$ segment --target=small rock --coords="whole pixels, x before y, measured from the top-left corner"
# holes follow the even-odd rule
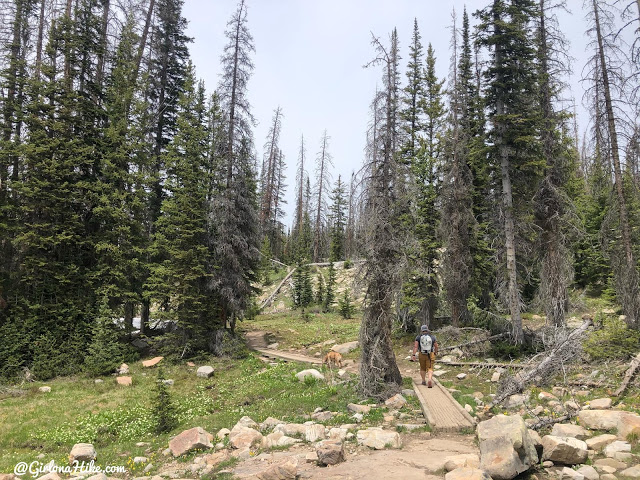
[[[464,408],[468,413],[472,413],[473,412],[473,408],[468,404],[465,404]]]
[[[117,373],[120,375],[127,375],[129,372],[129,367],[126,363],[122,363],[118,369]]]
[[[424,424],[408,424],[403,423],[396,425],[410,432],[424,427],[426,425]],[[428,433],[430,432],[425,432]]]
[[[143,470],[143,473],[147,473],[150,472],[153,468],[154,467],[152,463],[148,463]]]
[[[188,361],[190,362],[185,363],[188,364],[186,365],[190,367],[194,367],[196,366],[194,362]]]
[[[499,382],[501,373],[497,372],[494,372],[491,378],[491,382]]]
[[[195,427],[184,431],[169,441],[169,449],[174,457],[178,457],[196,449],[209,449],[214,446],[211,444],[212,436],[201,427]]]
[[[505,405],[506,408],[513,408],[518,407],[524,405],[526,400],[526,396],[524,395],[516,394],[518,395],[512,395],[506,400]]]
[[[396,394],[385,401],[385,404],[388,408],[393,409],[399,409],[403,407],[407,402],[405,398],[400,394]]]
[[[319,465],[335,465],[345,460],[344,443],[340,440],[331,439],[319,442],[316,446],[316,452]]]
[[[631,452],[631,447],[630,443],[622,441],[614,441],[607,445],[604,449],[604,454],[608,457],[613,458],[616,453],[623,452]]]
[[[310,452],[308,452],[305,457],[305,461],[308,463],[316,463],[318,460],[318,454],[314,451]]]
[[[143,456],[136,456],[135,458],[134,456],[133,462],[136,466],[138,464],[147,463],[148,462],[148,458]]]
[[[295,457],[290,457],[279,463],[278,464],[272,465],[256,475],[259,480],[295,480],[298,476],[298,459]]]
[[[208,378],[214,375],[214,368],[210,366],[202,366],[197,369],[196,373],[197,377],[204,378]]]
[[[310,425],[305,425],[304,437],[307,442],[314,442],[320,439],[325,438],[326,430],[326,426],[319,424],[314,424]]]
[[[79,443],[74,445],[69,455],[69,463],[72,464],[77,461],[78,463],[84,462],[88,463],[96,459],[97,455],[96,451],[93,445],[88,443]]]
[[[173,379],[165,379],[161,381],[166,385],[169,386],[173,386],[174,384],[175,383]]]
[[[229,435],[229,442],[232,447],[239,450],[252,447],[254,445],[263,443],[263,434],[252,428],[241,426],[234,427]]]
[[[603,410],[610,409],[612,405],[612,399],[610,398],[598,398],[600,399],[595,399],[590,401],[589,404],[592,409],[599,409]]]
[[[226,428],[222,428],[217,432],[216,437],[221,440],[222,440],[227,436],[229,435],[231,431],[230,430]]]
[[[554,466],[554,463],[551,461],[547,460],[542,462],[542,466],[545,468],[549,468]]]
[[[538,396],[538,399],[542,401],[547,400],[557,400],[557,397],[554,395],[550,393],[546,392],[542,391],[544,392],[540,392]]]
[[[404,397],[407,397],[416,396],[415,391],[412,389],[403,389],[401,392]]]
[[[326,411],[323,411],[312,414],[311,416],[314,420],[322,422],[322,421],[326,421],[330,420],[334,416],[332,412]]]
[[[458,468],[449,472],[445,475],[445,480],[491,480],[492,477],[484,471],[478,468],[462,467],[463,468]]]
[[[361,445],[378,450],[385,449],[388,445],[392,448],[400,448],[402,444],[398,432],[386,431],[378,427],[371,427],[365,430],[359,430],[357,433],[357,441],[359,445]]]
[[[276,426],[277,425],[282,423],[282,421],[272,417],[269,417],[263,421],[260,425],[260,428],[263,429],[272,428]]]
[[[258,428],[258,424],[254,420],[247,416],[243,416],[235,425],[233,428],[234,429],[238,427],[257,428]]]
[[[552,390],[553,395],[557,396],[555,397],[560,397],[564,396],[567,392],[567,389],[563,387],[553,387]]]
[[[51,391],[51,387],[47,386],[43,386],[38,388],[39,392],[46,393],[52,392]]]
[[[601,450],[608,445],[613,442],[617,439],[616,435],[608,434],[604,434],[584,440],[586,443],[589,449],[596,450]]]
[[[580,473],[568,467],[564,467],[560,472],[560,480],[565,480],[563,479],[572,480],[584,480],[585,477]]]
[[[304,381],[306,377],[312,377],[318,380],[323,380],[325,379],[324,375],[317,370],[315,369],[307,369],[297,373],[296,376],[297,377],[299,381],[303,382]]]
[[[127,386],[131,386],[132,384],[132,377],[128,376],[119,376],[121,377],[116,377],[117,384],[120,385]]]
[[[461,468],[467,467],[474,468],[479,468],[480,464],[480,457],[476,454],[460,454],[447,457],[445,459],[444,469],[448,472]]]
[[[596,470],[592,466],[588,465],[584,465],[578,469],[577,472],[583,475],[586,480],[599,480],[600,476]]]
[[[620,474],[621,476],[629,478],[636,479],[640,478],[640,465],[636,465],[634,466],[621,471]]]
[[[347,410],[356,413],[368,414],[371,410],[371,406],[369,405],[363,405],[351,403],[347,405]]]
[[[457,379],[462,380],[466,378],[467,374],[465,373],[459,373],[456,377]]]
[[[433,376],[438,377],[438,378],[447,373],[449,372],[446,370],[438,370],[433,372]]]
[[[480,399],[480,400],[484,398],[484,394],[481,392],[475,392],[471,395],[476,399]]]
[[[94,382],[95,384],[99,384],[104,383],[104,380],[102,379],[95,379]]]
[[[279,344],[277,343],[272,343],[267,346],[267,349],[272,349],[277,350],[279,346]]]
[[[143,367],[147,368],[152,367],[156,365],[162,361],[164,357],[160,356],[147,360],[143,361],[142,363]]]
[[[564,404],[563,404],[566,410],[572,412],[576,412],[580,410],[580,406],[575,402],[573,401],[565,401]]]

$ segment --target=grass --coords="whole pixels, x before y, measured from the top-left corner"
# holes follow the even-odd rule
[[[129,457],[146,456],[166,448],[170,436],[197,425],[214,434],[222,427],[231,428],[242,416],[247,415],[259,423],[270,415],[288,421],[301,420],[318,406],[346,414],[346,404],[358,401],[354,383],[348,382],[336,388],[322,382],[308,384],[299,382],[294,375],[301,369],[301,365],[280,363],[270,368],[253,356],[241,360],[211,359],[209,363],[217,370],[215,376],[209,379],[200,379],[195,376],[195,369],[182,365],[165,365],[165,376],[176,381],[170,392],[180,414],[180,426],[170,434],[156,435],[152,433],[152,419],[150,409],[155,372],[144,369],[139,364],[130,366],[134,382],[132,387],[118,387],[113,377],[104,377],[104,383],[96,385],[92,379],[81,377],[59,378],[47,383],[53,390],[48,394],[38,393],[37,388],[43,384],[35,383],[24,396],[0,399],[0,472],[10,472],[18,461],[35,461],[38,454],[45,453],[45,461],[55,460],[57,464],[66,465],[68,454],[74,444],[83,441],[93,442],[96,447],[99,465],[125,465]],[[149,442],[150,446],[136,447],[135,442]]]

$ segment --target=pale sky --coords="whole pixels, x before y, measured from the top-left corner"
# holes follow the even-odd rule
[[[280,146],[285,154],[287,199],[285,224],[289,226],[294,205],[295,173],[301,134],[304,134],[307,151],[307,171],[313,179],[314,163],[322,133],[326,129],[331,137],[330,148],[334,161],[333,180],[340,174],[348,181],[352,171],[357,171],[362,163],[370,102],[381,77],[380,68],[361,68],[375,56],[371,41],[371,32],[386,41],[393,27],[398,29],[402,58],[400,66],[404,83],[414,17],[417,18],[424,48],[431,42],[437,57],[437,70],[441,78],[448,76],[451,15],[453,7],[457,10],[460,26],[464,5],[470,13],[488,4],[487,0],[247,0],[249,28],[254,38],[256,49],[254,57],[255,69],[249,84],[249,97],[254,115],[259,123],[254,130],[255,143],[260,161],[273,110],[280,105],[284,113]],[[195,39],[189,49],[198,77],[203,78],[209,92],[217,87],[220,70],[219,58],[226,41],[223,33],[227,22],[237,5],[237,0],[186,0],[183,13],[189,23],[187,34]],[[576,59],[573,66],[574,74],[570,81],[578,107],[578,114],[581,131],[588,121],[581,105],[583,92],[579,79],[586,59],[586,22],[581,0],[567,0],[573,14],[561,15],[562,29],[571,44],[571,55]]]

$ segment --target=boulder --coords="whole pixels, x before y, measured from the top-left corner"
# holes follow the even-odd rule
[[[247,416],[243,416],[235,425],[233,428],[234,429],[237,427],[239,427],[258,428],[258,425],[254,420]]]
[[[578,420],[580,424],[586,428],[597,430],[612,430],[618,428],[618,423],[621,416],[627,414],[626,412],[614,410],[597,410],[591,409],[589,410],[581,410],[578,414]]]
[[[320,439],[325,438],[326,426],[319,424],[311,424],[306,426],[305,424],[304,437],[307,442],[314,442]]]
[[[162,361],[164,357],[160,356],[147,360],[143,361],[142,363],[143,367],[147,368],[152,367],[158,364]]]
[[[627,442],[621,441],[614,441],[607,445],[604,449],[604,453],[606,457],[612,458],[616,458],[616,453],[625,452],[631,452],[631,444]]]
[[[595,468],[590,465],[584,465],[575,471],[583,475],[586,480],[599,480],[600,476],[596,470],[595,469]]]
[[[541,458],[543,449],[542,442],[542,440],[540,436],[537,431],[530,429],[528,429],[528,433],[534,445],[539,458]]]
[[[621,471],[620,474],[621,476],[634,479],[640,479],[640,465],[636,465],[634,466]]]
[[[589,403],[591,409],[596,409],[601,410],[610,409],[612,405],[612,399],[607,397],[608,398],[602,398],[591,400]]]
[[[572,437],[560,437],[552,435],[547,435],[542,438],[543,451],[542,460],[549,460],[558,463],[568,465],[581,464],[586,461],[588,454],[587,452],[588,448],[585,442]]]
[[[252,428],[241,426],[236,426],[230,431],[229,438],[230,444],[233,448],[238,449],[249,448],[257,444],[261,444],[264,438],[262,434],[256,430]]]
[[[184,431],[169,441],[169,448],[174,457],[178,457],[196,449],[208,449],[213,448],[211,441],[213,436],[200,427],[195,427]]]
[[[256,477],[260,480],[295,480],[298,475],[298,459],[295,457],[290,457],[279,463],[269,466],[263,471],[257,474]]]
[[[570,424],[560,424],[558,423],[553,426],[551,434],[552,436],[563,437],[571,437],[576,438],[580,440],[585,440],[593,435],[593,434],[582,427],[582,426]]]
[[[462,467],[448,472],[445,476],[445,480],[491,480],[492,477],[487,473],[481,469],[468,467]]]
[[[481,458],[481,468],[489,474],[494,480],[509,480],[528,470],[538,462],[538,458],[534,443],[529,435],[525,422],[519,415],[508,416],[498,415],[490,419],[479,423],[477,429]]]
[[[281,420],[276,419],[272,417],[269,417],[263,421],[260,425],[261,430],[262,429],[266,429],[273,428],[279,424],[283,423],[282,422]]]
[[[357,444],[378,450],[384,449],[388,447],[395,448],[400,448],[402,444],[400,436],[397,432],[390,431],[377,427],[371,427],[364,430],[359,430],[357,433]]]
[[[300,382],[304,381],[306,377],[312,377],[318,380],[324,380],[324,375],[317,370],[315,369],[307,369],[297,373],[295,376],[297,377]]]
[[[480,457],[476,454],[460,454],[451,456],[445,458],[445,463],[444,465],[445,471],[449,472],[457,469],[467,467],[476,469],[480,467]]]
[[[342,440],[346,439],[347,434],[349,433],[347,429],[334,427],[330,429],[328,433],[328,437],[331,439],[338,439]]]
[[[82,462],[86,462],[88,463],[96,459],[97,455],[96,451],[93,445],[88,443],[79,443],[74,445],[69,455],[69,463],[72,464],[75,462],[81,463]]]
[[[400,394],[396,394],[385,401],[385,405],[390,409],[398,410],[399,409],[403,407],[407,402],[407,400]]]
[[[343,355],[348,353],[354,350],[359,347],[359,342],[357,341],[352,341],[354,342],[343,343],[345,344],[333,345],[331,348],[331,350],[339,353]]]
[[[630,434],[634,434],[640,437],[640,418],[637,414],[628,412],[623,412],[625,413],[618,418],[617,429],[618,438],[626,440]]]
[[[131,386],[132,384],[132,377],[128,376],[118,376],[120,377],[116,377],[117,384],[120,385],[127,386]]]
[[[586,443],[589,449],[599,451],[597,450],[601,450],[609,444],[613,442],[617,439],[616,435],[610,434],[603,434],[585,440]]]
[[[603,469],[610,469],[605,473],[613,473],[619,470],[624,469],[627,467],[626,463],[620,461],[615,459],[609,458],[602,458],[594,461],[594,466],[597,470],[598,468]]]
[[[197,369],[196,373],[197,377],[204,378],[208,378],[214,375],[214,368],[210,366],[202,366]]]
[[[321,465],[335,465],[345,460],[345,455],[343,442],[341,440],[331,439],[320,442],[316,445],[316,452],[318,459],[318,463]]]
[[[331,412],[327,411],[320,411],[322,412],[317,412],[312,414],[311,417],[313,419],[321,422],[330,420],[335,415]]]
[[[38,391],[43,393],[47,393],[51,392],[51,387],[47,386],[41,386],[43,387],[39,387]]]
[[[347,405],[347,410],[351,412],[358,413],[367,414],[371,411],[371,406],[369,405],[363,405],[351,403]]]

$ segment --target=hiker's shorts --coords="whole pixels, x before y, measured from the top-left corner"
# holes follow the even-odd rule
[[[432,371],[435,364],[435,353],[434,352],[427,354],[419,353],[419,357],[420,369],[422,371]]]

